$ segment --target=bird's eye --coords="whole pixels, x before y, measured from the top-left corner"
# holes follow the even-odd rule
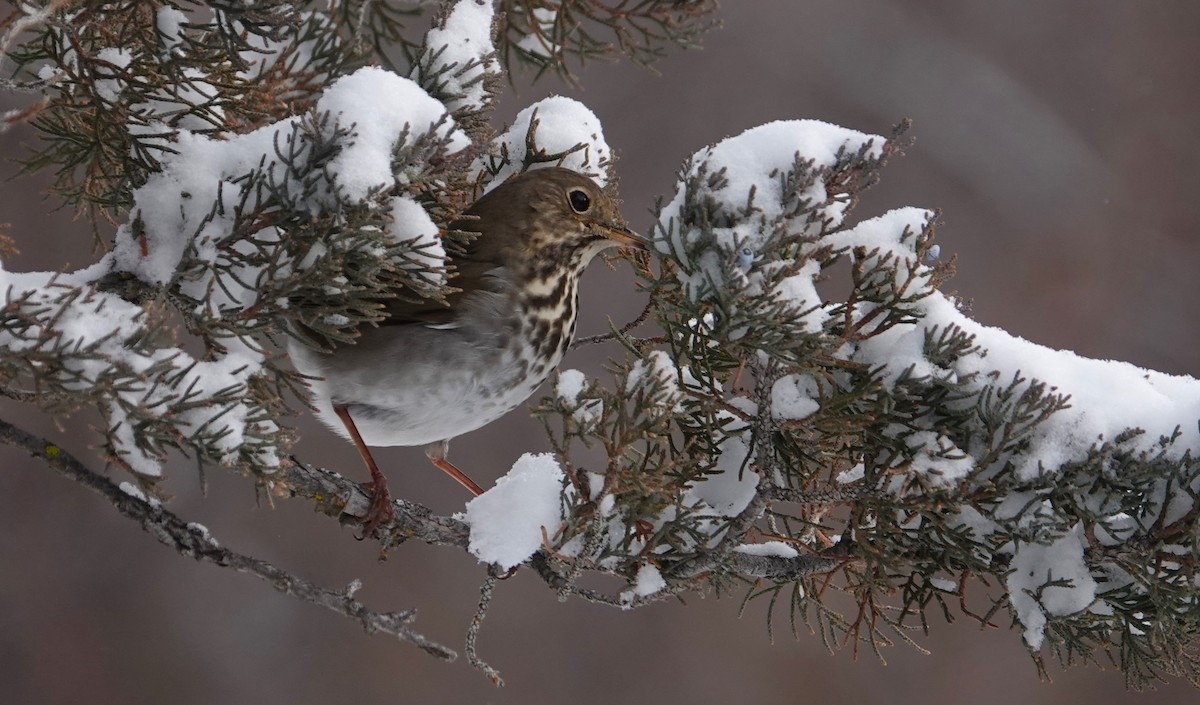
[[[588,211],[591,205],[589,196],[582,190],[576,189],[569,192],[569,202],[574,211],[578,213],[584,213]]]

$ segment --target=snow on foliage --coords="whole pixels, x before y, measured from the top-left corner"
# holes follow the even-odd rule
[[[579,397],[588,387],[587,377],[581,371],[574,369],[567,369],[559,372],[556,388],[556,394],[565,407],[572,410],[572,416],[576,422],[584,426],[590,425],[599,419],[603,410],[603,402],[598,399],[593,399],[581,401]]]
[[[263,468],[277,467],[280,459],[274,449],[250,443],[247,432],[266,436],[277,430],[274,422],[243,401],[251,376],[258,372],[262,356],[250,348],[233,346],[225,356],[199,361],[181,350],[129,344],[146,335],[145,310],[112,294],[81,290],[77,287],[102,267],[94,267],[74,275],[39,273],[12,274],[0,269],[0,290],[10,314],[16,311],[33,311],[34,325],[0,328],[0,348],[44,369],[43,384],[49,383],[71,394],[85,395],[97,388],[112,387],[101,410],[115,434],[110,450],[117,460],[138,474],[155,477],[161,474],[162,453],[135,441],[134,427],[166,409],[173,409],[170,421],[183,436],[201,437],[222,462],[231,464],[247,453]],[[62,356],[62,368],[56,369],[38,362],[49,356]],[[213,403],[173,405],[181,401],[209,401]]]
[[[110,452],[139,475],[158,476],[164,451],[140,435],[147,414],[203,446],[220,462],[252,461],[265,470],[280,462],[274,449],[264,441],[279,432],[266,413],[250,399],[248,388],[263,371],[264,356],[255,344],[229,336],[203,360],[175,348],[131,344],[147,335],[145,310],[114,295],[94,291],[82,296],[77,289],[111,273],[129,273],[151,285],[170,287],[199,304],[189,315],[214,321],[265,305],[286,306],[286,301],[262,300],[268,282],[309,266],[324,246],[316,244],[303,261],[286,261],[280,231],[265,217],[259,230],[246,238],[245,214],[263,211],[267,199],[285,199],[287,208],[317,216],[371,202],[382,192],[405,186],[411,175],[393,170],[395,149],[426,137],[455,152],[468,144],[441,104],[408,79],[376,67],[366,67],[338,80],[318,100],[310,122],[298,115],[241,135],[207,136],[172,127],[171,152],[161,155],[161,169],[136,191],[130,219],[118,229],[112,251],[89,270],[51,279],[51,274],[5,275],[7,296],[27,310],[56,310],[58,315],[39,319],[46,333],[17,339],[6,332],[2,341],[10,350],[30,354],[57,346],[90,351],[70,368],[75,385],[97,385],[114,375],[129,382],[114,386],[114,396],[102,407],[111,427]],[[387,200],[388,229],[382,241],[408,243],[408,256],[399,267],[416,268],[431,285],[442,284],[445,253],[435,223],[421,205],[404,194]],[[316,139],[338,144],[330,159],[320,166],[320,179],[300,181],[300,163],[316,149]]]
[[[640,566],[635,576],[631,589],[621,593],[620,599],[624,608],[629,609],[636,598],[649,596],[661,591],[667,584],[658,568],[652,564],[647,563]]]
[[[536,28],[530,26],[530,32],[522,36],[514,45],[521,50],[540,59],[548,59],[562,52],[562,48],[548,38],[554,35],[554,27],[558,19],[558,10],[550,7],[534,7],[530,14]]]
[[[435,93],[442,97],[447,108],[453,113],[464,111],[479,111],[486,108],[491,99],[485,88],[485,76],[499,76],[499,65],[494,56],[493,33],[494,11],[490,0],[459,0],[441,25],[430,30],[425,37],[425,59],[414,68],[414,80],[425,86],[429,80],[438,83]]]
[[[667,413],[674,411],[682,398],[682,391],[677,380],[679,372],[666,351],[657,350],[649,353],[645,359],[637,361],[630,370],[626,379],[625,391],[628,396],[642,394],[650,405]]]
[[[297,156],[311,148],[300,131],[301,117],[293,117],[245,134],[216,139],[181,131],[172,147],[176,153],[164,159],[162,170],[135,192],[133,218],[118,231],[113,256],[115,268],[138,276],[150,284],[164,284],[172,279],[187,249],[194,248],[201,259],[216,257],[220,243],[232,234],[241,212],[254,209],[264,192],[251,190],[246,175],[265,168],[273,184],[286,185],[295,178],[291,169],[277,157],[277,151],[290,147]],[[320,126],[330,139],[336,126],[353,128],[353,136],[322,169],[328,183],[302,201],[296,200],[290,206],[316,214],[360,202],[406,178],[392,170],[393,153],[398,144],[430,133],[447,140],[452,151],[466,147],[466,137],[455,131],[443,105],[410,80],[377,67],[366,67],[336,81],[318,100],[315,113],[332,116]],[[257,271],[241,271],[213,290],[218,293],[212,307],[230,304],[245,307],[255,300]],[[213,283],[201,279],[190,284],[198,299]],[[291,191],[298,199],[307,192],[302,183],[294,183]],[[424,221],[412,224],[415,231],[427,231]],[[272,228],[264,228],[264,236],[274,237]],[[214,214],[212,204],[224,206]]]
[[[113,103],[117,102],[125,83],[123,79],[116,77],[117,72],[127,68],[133,58],[132,54],[127,50],[122,48],[106,48],[96,53],[95,59],[97,63],[96,72],[97,78],[94,85],[97,94],[104,102]]]
[[[1010,473],[1011,482],[1053,487],[1057,476],[1085,465],[1100,443],[1119,442],[1122,452],[1184,464],[1200,447],[1200,381],[1153,372],[1120,362],[1092,360],[1040,346],[974,321],[937,289],[928,238],[934,216],[928,209],[901,208],[847,227],[843,221],[851,201],[845,186],[831,181],[883,155],[885,139],[815,121],[790,121],[765,124],[697,152],[685,165],[675,197],[663,207],[653,233],[656,250],[674,263],[673,274],[691,305],[689,325],[675,327],[681,348],[697,356],[743,339],[756,341],[758,349],[750,355],[760,373],[773,367],[793,372],[776,377],[765,395],[776,423],[806,423],[825,414],[825,398],[849,392],[847,370],[868,371],[891,395],[920,395],[930,388],[953,390],[944,406],[929,401],[923,414],[882,426],[879,433],[903,450],[880,481],[899,505],[923,492],[954,491]],[[1010,557],[1009,600],[1032,650],[1043,644],[1047,619],[1080,614],[1136,580],[1113,565],[1088,564],[1081,526],[1043,498],[1046,490],[1010,490],[988,517],[967,507],[947,521],[950,529],[965,530],[976,545]],[[688,489],[688,495],[730,517],[748,505],[759,481],[746,437],[732,432],[719,442],[717,471]],[[1030,413],[1044,412],[1020,445],[996,455],[994,431],[955,423],[991,424],[988,407],[1007,386],[1016,401],[1047,388],[1048,401]],[[1168,526],[1193,512],[1200,479],[1175,490],[1165,478],[1156,484],[1147,507]],[[1139,534],[1133,522],[1121,522],[1126,510],[1099,492],[1082,500],[1098,517],[1097,534],[1117,545]],[[825,301],[816,288],[827,264],[840,257],[852,260],[859,278],[852,301]],[[797,341],[807,341],[839,366],[818,376],[788,365]],[[870,478],[862,463],[837,473],[837,483],[858,486]],[[936,343],[955,335],[968,342],[950,352]],[[740,406],[736,398],[725,402],[753,415],[756,404]],[[1015,402],[995,413],[1018,414]],[[692,360],[688,372],[706,377]],[[910,527],[902,510],[896,523]],[[718,384],[697,386],[720,392]]]
[[[686,505],[708,507],[719,517],[734,517],[746,508],[754,497],[761,476],[750,468],[750,446],[746,439],[739,436],[728,436],[720,442],[720,452],[715,468],[702,479],[690,485],[684,501]]]
[[[440,236],[439,228],[422,206],[410,197],[405,195],[391,198],[391,221],[387,236],[394,243],[408,243],[411,247],[413,254],[411,262],[405,264],[417,271],[418,275],[436,284],[445,284],[445,272],[446,252]]]
[[[168,6],[162,6],[156,10],[155,27],[161,41],[164,54],[164,58],[168,58],[183,41],[183,32],[182,25],[188,21],[188,16],[182,11],[176,8]]]
[[[1195,378],[1165,374],[1120,361],[1088,359],[1068,350],[1055,350],[1023,339],[998,328],[980,324],[960,312],[949,298],[937,291],[924,302],[922,328],[957,326],[973,337],[984,353],[962,357],[952,371],[961,378],[971,374],[998,374],[1002,380],[1017,375],[1052,382],[1057,391],[1070,397],[1070,407],[1056,413],[1036,429],[1034,442],[1018,461],[1017,476],[1028,479],[1078,460],[1098,438],[1113,439],[1129,429],[1139,428],[1146,431],[1133,443],[1142,450],[1150,451],[1162,436],[1172,436],[1177,430],[1181,435],[1167,455],[1177,458],[1200,449],[1200,430],[1193,420],[1200,419],[1200,382]],[[900,353],[891,361],[898,366],[910,359]],[[1167,515],[1168,523],[1179,518],[1175,513]]]
[[[342,197],[352,200],[366,199],[373,191],[387,188],[407,176],[392,172],[393,151],[402,140],[411,141],[418,135],[434,133],[447,139],[450,153],[468,147],[469,139],[455,129],[444,105],[410,80],[378,67],[365,67],[340,79],[327,89],[317,103],[316,112],[332,114],[343,126],[354,125],[354,139],[333,159],[328,168],[335,175],[334,182]]]
[[[805,418],[819,410],[820,406],[817,386],[815,380],[809,375],[788,375],[777,380],[773,386],[771,396],[773,401],[771,412],[774,417],[785,420],[797,420]]]
[[[250,32],[245,33],[245,40],[249,48],[239,52],[239,57],[247,67],[239,71],[239,78],[246,81],[256,81],[265,80],[273,73],[281,75],[303,75],[309,72],[316,61],[316,54],[322,50],[319,31],[308,31],[313,29],[328,31],[334,27],[328,15],[318,12],[301,11],[296,13],[295,18],[297,24],[296,31],[283,33],[278,36],[271,36]],[[329,77],[326,72],[318,70],[308,79],[319,85],[327,82]],[[241,22],[234,20],[234,26],[243,27]]]
[[[562,496],[565,475],[552,454],[527,454],[519,458],[507,474],[498,479],[494,487],[468,502],[464,519],[470,527],[469,551],[484,563],[495,564],[505,571],[522,563],[544,546],[545,538],[553,538],[564,520]]]
[[[601,124],[595,114],[580,102],[563,96],[552,96],[534,103],[519,112],[513,124],[493,141],[489,149],[489,154],[476,164],[475,169],[483,176],[491,173],[491,179],[485,191],[495,187],[511,176],[538,165],[561,166],[589,176],[603,187],[608,181],[607,167],[611,161],[611,151],[603,135]],[[532,129],[532,151],[528,144]]]
[[[568,369],[559,371],[556,389],[557,396],[564,402],[570,405],[577,405],[579,396],[587,386],[586,376],[580,371],[576,369]]]
[[[701,298],[714,287],[721,288],[728,280],[720,259],[735,259],[741,252],[744,261],[766,245],[772,230],[766,225],[781,222],[793,230],[813,234],[839,225],[850,199],[841,194],[830,195],[820,178],[791,193],[779,175],[794,169],[797,160],[810,160],[816,169],[833,167],[840,154],[863,151],[876,159],[882,153],[884,138],[813,120],[777,121],[756,127],[697,152],[689,161],[674,198],[660,211],[656,243],[658,251],[681,262],[680,276],[694,297]],[[690,261],[702,232],[698,226],[679,226],[690,218],[682,212],[685,203],[707,199],[732,214],[751,206],[755,215],[733,225],[714,224],[710,232],[715,241],[705,248],[699,262]],[[710,176],[698,194],[685,187],[689,178],[702,174]]]
[[[1006,580],[1010,600],[1025,628],[1023,636],[1030,649],[1037,650],[1042,646],[1047,615],[1062,616],[1078,613],[1088,608],[1096,597],[1097,586],[1082,556],[1086,547],[1079,525],[1049,544],[1031,543],[1021,546],[1015,553],[1011,571]]]
[[[785,558],[793,558],[799,555],[798,551],[793,547],[781,541],[766,541],[766,542],[750,544],[741,544],[734,548],[737,552],[749,555],[762,556],[769,556]]]
[[[943,274],[928,209],[902,208],[848,225],[849,210],[893,147],[880,137],[808,119],[758,126],[692,154],[651,235],[663,263],[640,272],[653,292],[665,338],[623,338],[633,356],[611,390],[573,369],[561,372],[550,408],[563,414],[562,457],[524,454],[494,488],[468,503],[469,550],[482,561],[511,569],[551,543],[547,564],[575,557],[571,568],[611,570],[630,584],[615,602],[626,607],[726,576],[738,554],[797,562],[808,555],[782,540],[756,544],[765,513],[791,502],[804,511],[771,514],[769,527],[813,553],[845,547],[843,575],[872,618],[847,621],[846,638],[859,644],[858,626],[925,609],[928,588],[957,592],[959,584],[942,576],[986,575],[1002,582],[1029,649],[1119,639],[1126,658],[1148,643],[1122,641],[1194,628],[1200,382],[1046,348],[973,321],[937,288]],[[498,67],[493,36],[496,9],[487,0],[457,0],[428,32],[407,78],[374,65],[331,79],[362,62],[361,48],[342,45],[343,19],[319,10],[289,12],[261,25],[221,11],[210,25],[172,7],[155,10],[150,45],[66,42],[69,22],[50,29],[44,45],[61,53],[23,70],[46,79],[47,101],[84,91],[87,120],[109,124],[129,142],[90,154],[64,148],[64,179],[77,170],[103,187],[80,198],[113,212],[130,209],[109,254],[89,269],[62,274],[1,272],[0,373],[69,407],[95,404],[105,417],[108,455],[143,477],[121,489],[142,498],[171,446],[268,475],[280,464],[279,390],[291,380],[262,341],[279,333],[345,343],[357,325],[378,321],[380,291],[444,295],[447,251],[462,242],[438,231],[476,183],[486,190],[525,170],[559,164],[607,184],[612,156],[596,114],[575,100],[555,95],[527,107],[491,144],[481,144]],[[571,35],[570,12],[509,3],[519,54],[558,59]],[[223,36],[239,54],[220,67],[196,58],[197,38]],[[603,466],[569,462],[567,447],[577,440],[611,454]],[[835,301],[820,281],[850,267],[851,292]],[[905,595],[903,610],[876,609],[875,594]],[[190,355],[169,336],[187,330],[205,351]],[[744,576],[796,582],[811,572]],[[379,41],[389,26],[364,23]],[[169,70],[142,75],[158,58]]]

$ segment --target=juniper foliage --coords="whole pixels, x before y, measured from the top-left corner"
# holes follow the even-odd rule
[[[861,195],[905,144],[901,125],[888,140],[854,140],[826,160],[796,149],[763,182],[745,189],[712,147],[683,164],[676,197],[660,207],[654,256],[635,261],[659,334],[613,331],[625,353],[608,378],[550,395],[537,406],[567,477],[563,521],[529,563],[561,593],[630,608],[689,591],[737,592],[764,601],[796,631],[807,623],[832,647],[877,648],[928,627],[928,611],[1022,628],[1032,656],[1070,663],[1107,656],[1137,688],[1165,675],[1200,680],[1194,646],[1200,619],[1200,471],[1190,417],[1169,433],[1130,428],[1087,440],[1056,460],[1043,455],[1046,425],[1073,407],[1054,381],[991,365],[978,335],[932,315],[953,265],[935,261],[933,215],[869,221],[880,240],[847,221]],[[610,3],[499,0],[492,51],[458,62],[426,30],[448,30],[456,6],[393,2],[25,2],[0,24],[5,88],[37,96],[4,122],[29,121],[40,138],[23,167],[55,173],[55,196],[93,222],[103,266],[54,276],[10,275],[0,316],[0,391],[54,414],[94,407],[105,417],[107,455],[154,493],[161,462],[172,449],[249,474],[264,483],[287,483],[288,413],[299,405],[301,381],[282,358],[282,338],[301,335],[312,346],[352,344],[357,329],[381,318],[387,296],[440,299],[455,283],[429,238],[396,236],[396,203],[416,203],[443,231],[440,246],[453,255],[464,234],[444,230],[490,180],[548,161],[606,174],[612,159],[595,144],[554,144],[539,137],[539,109],[498,137],[489,124],[493,96],[519,63],[568,76],[572,61],[619,56],[648,64],[671,45],[692,46],[713,22],[715,2],[670,0]],[[321,96],[335,80],[373,63],[410,77],[448,110],[442,120],[398,130],[390,144],[391,185],[359,193],[338,179],[330,164],[365,139],[364,127],[322,109]],[[245,151],[206,193],[179,192],[173,164],[204,139]],[[166,270],[148,265],[168,246],[145,227],[169,211],[184,247]],[[903,336],[914,352],[907,367],[883,364],[877,350]],[[580,585],[587,572],[616,577],[618,587],[608,593]],[[1034,574],[1064,555],[1070,571]],[[816,282],[821,296],[792,294]],[[456,143],[451,120],[470,143]]]

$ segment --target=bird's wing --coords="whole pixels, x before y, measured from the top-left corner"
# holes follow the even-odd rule
[[[464,304],[479,294],[494,294],[502,291],[503,286],[496,273],[504,266],[494,251],[497,237],[504,237],[500,232],[490,233],[486,237],[481,233],[472,239],[461,253],[449,256],[449,262],[454,268],[448,283],[452,289],[445,297],[445,303],[417,297],[402,297],[380,300],[386,311],[386,317],[378,323],[382,326],[417,325],[439,328],[454,328],[456,315],[463,310]],[[478,217],[468,217],[451,224],[450,229],[466,232],[480,232]],[[469,216],[478,208],[478,204],[467,212]]]
[[[377,323],[381,326],[419,325],[443,329],[456,327],[456,317],[463,309],[464,304],[480,293],[495,293],[500,291],[496,277],[492,274],[497,268],[495,264],[458,259],[455,272],[447,283],[454,289],[445,296],[444,302],[420,298],[391,298],[378,300],[385,310],[385,317]]]

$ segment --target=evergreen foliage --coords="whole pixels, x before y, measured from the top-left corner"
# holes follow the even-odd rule
[[[1200,628],[1200,479],[1196,418],[1177,418],[1175,428],[1133,427],[1065,435],[1053,422],[1082,409],[1051,380],[1009,365],[939,288],[954,269],[934,254],[934,214],[909,208],[856,224],[846,222],[859,198],[905,145],[902,125],[888,140],[798,121],[772,124],[696,153],[681,169],[678,192],[660,207],[652,254],[634,260],[658,333],[612,332],[626,353],[606,380],[564,371],[556,391],[537,405],[565,474],[564,519],[529,562],[558,592],[628,608],[691,591],[737,592],[770,602],[773,619],[814,628],[830,646],[874,649],[927,627],[927,611],[1019,628],[1039,668],[1046,654],[1069,664],[1106,654],[1136,688],[1169,674],[1200,683],[1194,636]],[[494,180],[548,161],[606,177],[612,161],[600,136],[563,143],[542,119],[562,104],[537,105],[496,137],[488,119],[502,77],[519,80],[518,64],[567,75],[574,60],[620,56],[648,64],[671,45],[692,46],[714,21],[713,0],[614,2],[498,0],[492,47],[464,59],[453,39],[458,6],[383,2],[25,2],[0,24],[5,88],[38,96],[4,122],[28,121],[40,135],[24,169],[55,173],[55,197],[92,219],[104,257],[92,268],[70,273],[1,273],[6,299],[0,314],[0,391],[55,415],[93,406],[105,416],[105,452],[153,495],[168,450],[231,467],[277,489],[290,487],[287,415],[302,405],[302,383],[281,352],[289,335],[318,347],[353,343],[356,329],[382,319],[387,297],[442,299],[454,289],[444,257],[466,242],[447,226]],[[383,127],[348,120],[330,109],[334,84],[371,64],[412,79],[436,111]],[[389,181],[365,188],[348,180],[336,161],[375,139],[389,143]],[[722,148],[751,153],[767,143],[778,151],[748,178]],[[395,214],[413,203],[443,232],[434,241]],[[192,184],[185,171],[199,158],[215,160],[219,183]],[[579,585],[585,572],[616,576],[619,587],[609,593]],[[461,526],[448,520],[438,541],[460,545]],[[813,134],[839,145],[827,153],[805,147]],[[585,448],[602,450],[603,466],[583,461]],[[834,591],[850,596],[850,610],[838,610]]]

